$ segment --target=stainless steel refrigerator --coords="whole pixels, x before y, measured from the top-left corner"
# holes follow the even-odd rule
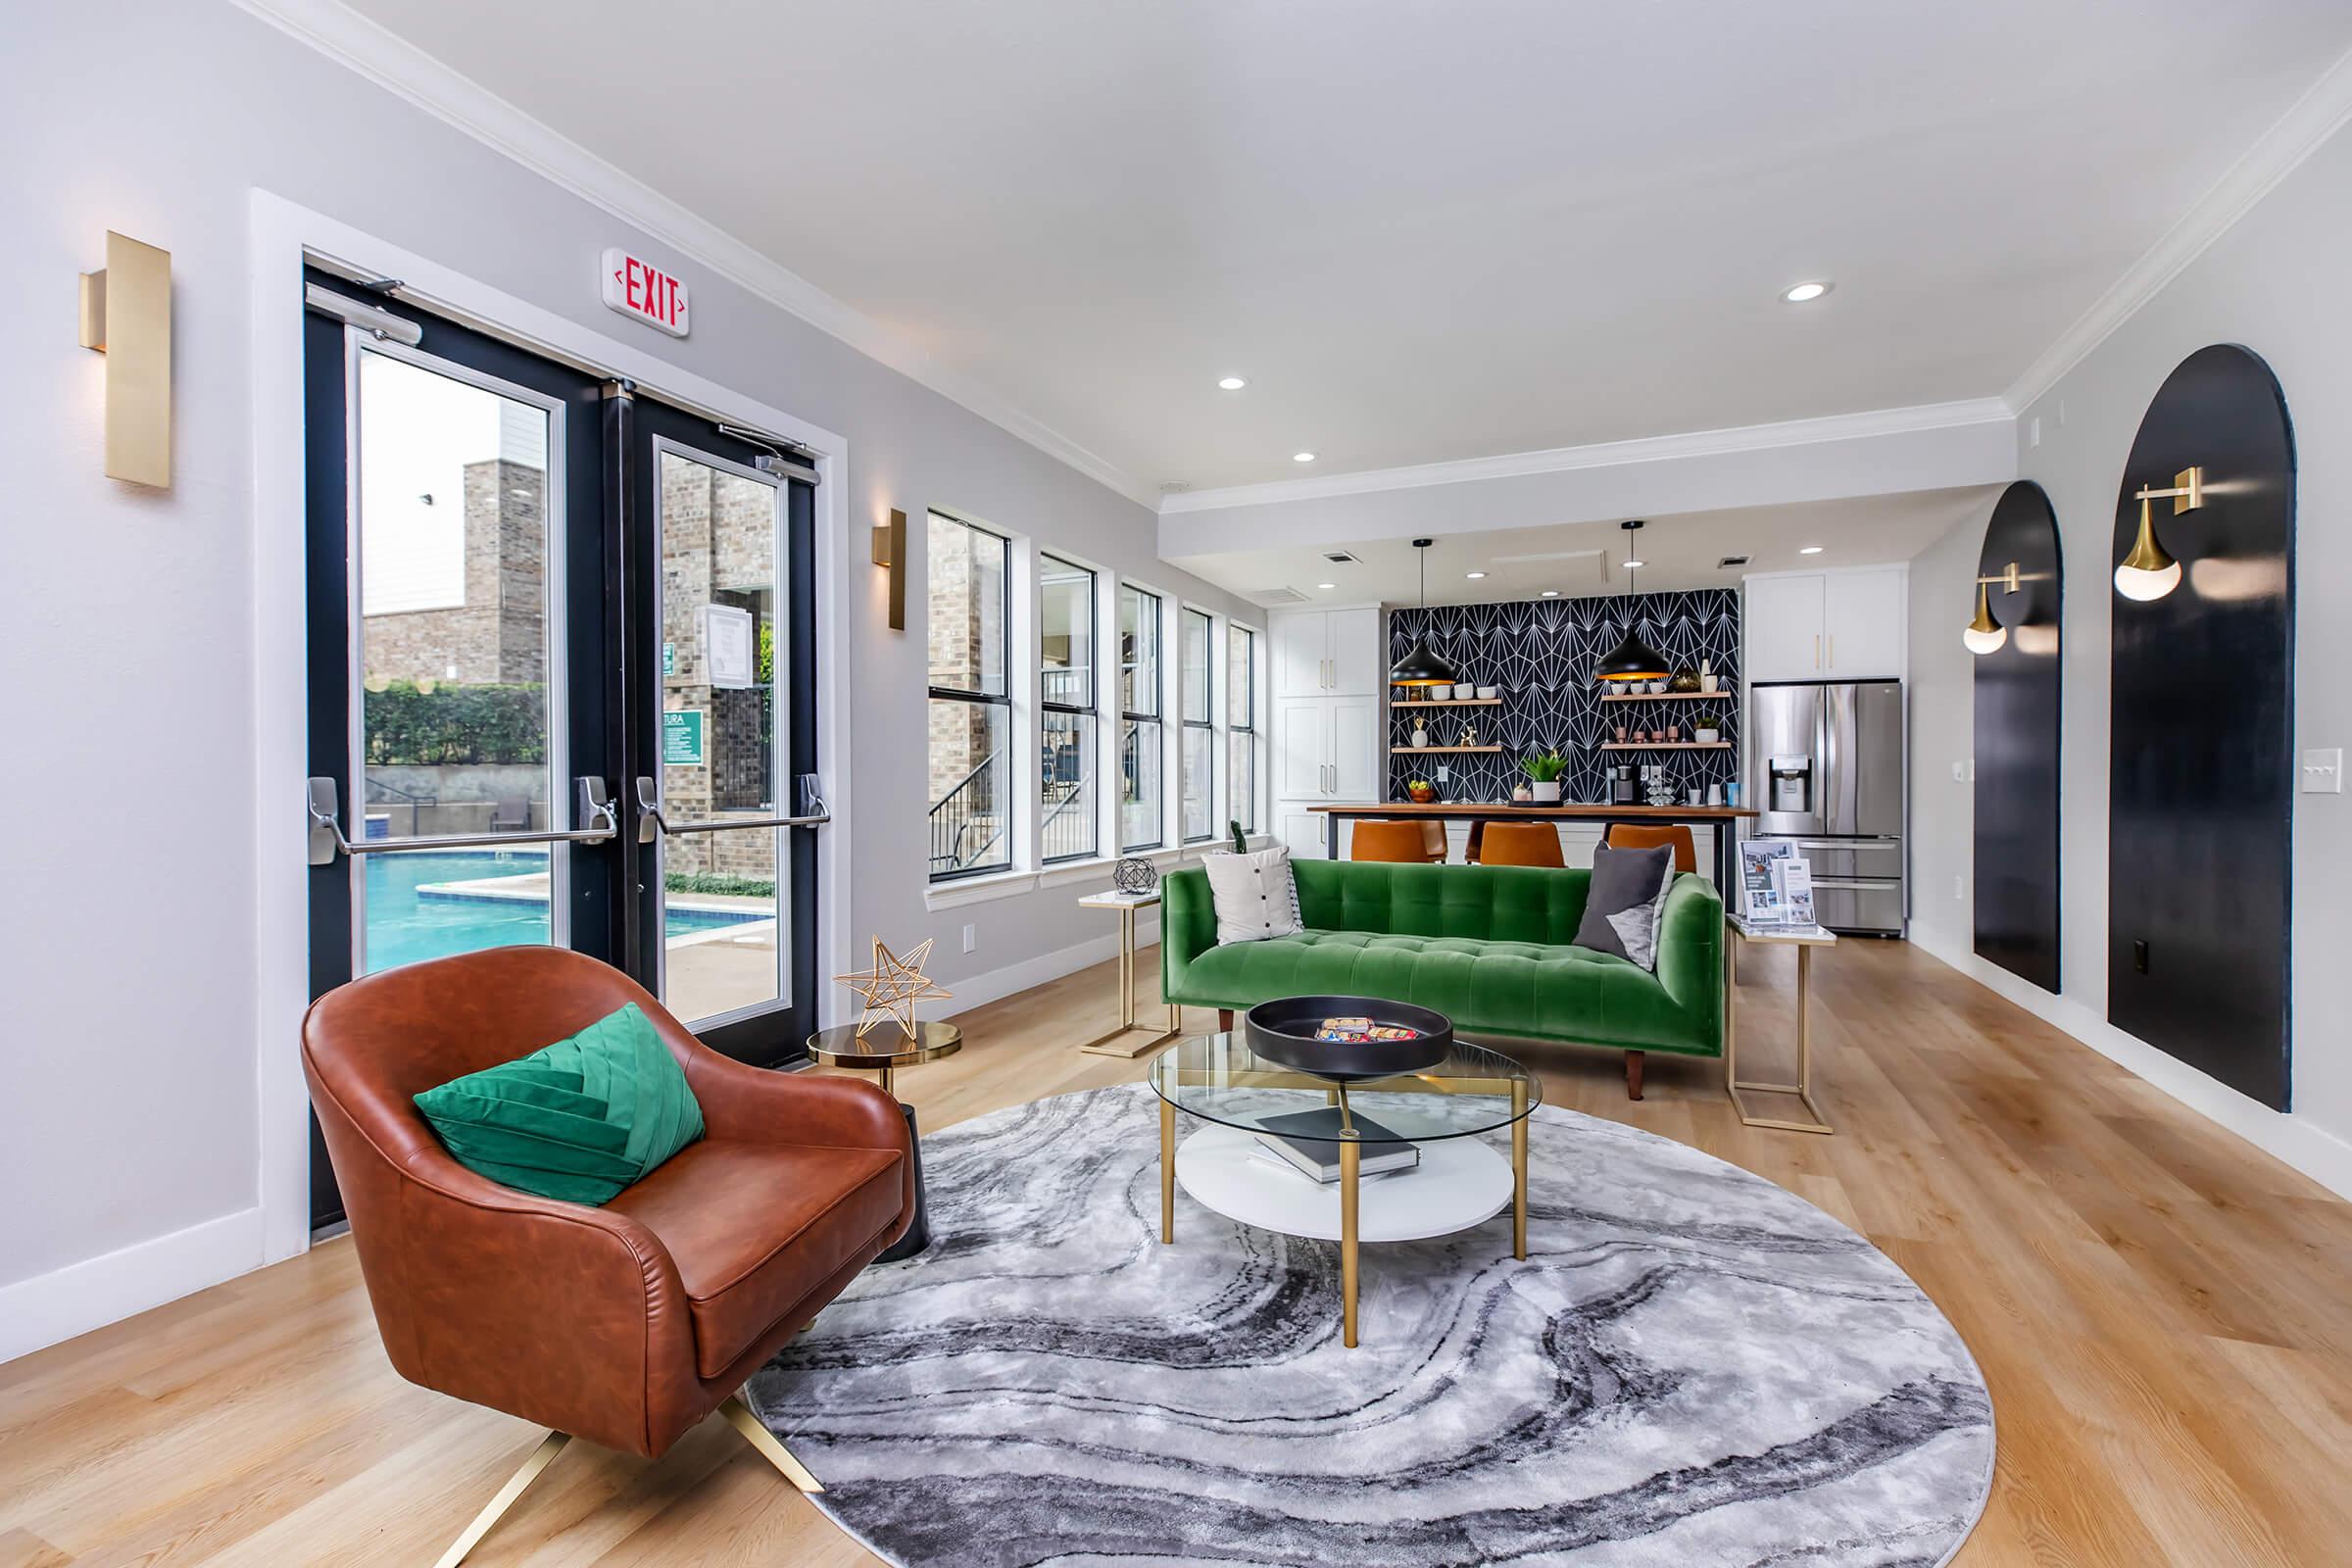
[[[1891,681],[1761,685],[1751,688],[1747,728],[1746,802],[1761,812],[1747,831],[1753,838],[1789,839],[1811,866],[1817,918],[1822,925],[1839,931],[1900,936],[1906,920],[1906,758],[1904,694],[1901,682]]]

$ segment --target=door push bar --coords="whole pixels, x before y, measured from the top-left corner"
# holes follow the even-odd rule
[[[683,822],[671,822],[662,812],[656,779],[641,774],[635,781],[639,819],[637,836],[639,844],[655,844],[664,835],[678,835],[735,829],[812,827],[831,821],[830,810],[819,792],[817,774],[798,774],[796,782],[803,810],[800,814],[758,817],[724,817]]]
[[[596,775],[576,778],[577,817],[595,822],[594,826],[581,829],[351,840],[340,825],[338,781],[331,777],[311,777],[308,782],[309,864],[316,866],[330,864],[338,852],[349,856],[399,851],[497,847],[538,843],[598,843],[618,838],[617,799],[607,797],[604,780]]]

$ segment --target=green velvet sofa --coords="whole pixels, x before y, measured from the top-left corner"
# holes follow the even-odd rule
[[[1304,931],[1295,936],[1219,947],[1207,874],[1197,867],[1175,871],[1163,883],[1161,959],[1163,994],[1177,1004],[1236,1012],[1275,997],[1346,993],[1409,1003],[1442,1010],[1463,1034],[1563,1042],[1624,1050],[1629,1095],[1641,1099],[1643,1052],[1714,1056],[1722,1054],[1724,1009],[1723,906],[1711,882],[1690,873],[1677,875],[1666,899],[1655,975],[1622,958],[1573,945],[1591,880],[1589,870],[1301,859],[1294,862]]]

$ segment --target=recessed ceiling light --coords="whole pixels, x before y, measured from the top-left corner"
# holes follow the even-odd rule
[[[1801,282],[1786,290],[1782,297],[1787,303],[1805,303],[1817,300],[1831,292],[1835,285],[1830,281],[1817,280]]]
[[[1336,583],[1330,582],[1321,582],[1316,585],[1321,590],[1332,590],[1336,588]]]
[[[1484,579],[1487,575],[1486,571],[1474,570],[1466,573],[1466,578],[1473,580]]]
[[[1630,570],[1642,568],[1646,565],[1645,562],[1641,560],[1629,559],[1625,564],[1626,568]]]
[[[1817,545],[1810,545],[1800,548],[1799,554],[1808,556],[1822,553],[1825,548]]]
[[[1316,460],[1316,454],[1310,451],[1300,451],[1294,454],[1294,463],[1306,464]]]
[[[1248,385],[1246,378],[1228,375],[1222,378],[1216,383],[1221,390],[1230,392],[1242,390]]]
[[[1541,591],[1540,597],[1546,598],[1559,597],[1559,591],[1547,589]]]

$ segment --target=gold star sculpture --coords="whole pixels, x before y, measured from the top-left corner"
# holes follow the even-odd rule
[[[914,1004],[921,1000],[948,999],[953,995],[920,972],[935,939],[926,939],[903,957],[892,953],[878,936],[873,939],[873,966],[870,970],[834,977],[864,999],[864,1006],[856,1029],[856,1038],[862,1039],[873,1026],[887,1019],[897,1022],[908,1039],[914,1038]]]

